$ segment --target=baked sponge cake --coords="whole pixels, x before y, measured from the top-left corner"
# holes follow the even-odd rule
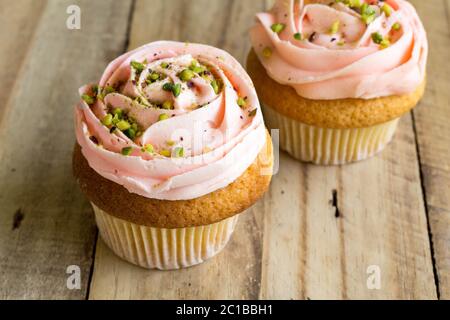
[[[299,160],[325,165],[343,164],[365,159],[378,153],[391,141],[401,116],[415,107],[423,95],[425,87],[428,46],[425,30],[413,6],[405,0],[369,1],[365,0],[309,1],[278,0],[270,12],[257,14],[257,21],[250,34],[253,48],[248,57],[247,69],[255,84],[268,127],[280,129],[280,147]]]
[[[114,252],[127,261],[146,268],[176,269],[201,263],[219,252],[229,240],[240,214],[253,205],[267,190],[271,179],[273,158],[271,139],[265,127],[255,90],[249,77],[236,60],[224,51],[206,45],[161,41],[148,44],[116,59],[107,67],[98,84],[84,86],[80,89],[81,101],[75,108],[75,122],[77,141],[73,155],[74,174],[82,190],[92,204],[101,237]]]

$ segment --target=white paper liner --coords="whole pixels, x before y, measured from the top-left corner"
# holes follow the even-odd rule
[[[233,232],[238,219],[237,215],[217,223],[204,226],[174,229],[156,228],[139,225],[120,219],[108,214],[92,204],[100,234],[104,241],[115,254],[127,261],[139,266],[150,269],[170,270],[184,268],[199,264],[219,253],[228,242]]]
[[[366,159],[373,156],[383,150],[388,143],[392,140],[398,124],[399,118],[374,126],[363,128],[340,129],[322,128],[305,124],[285,116],[279,113],[267,106],[262,105],[265,121],[270,129],[280,129],[280,148],[286,151],[295,158],[305,162],[309,162],[320,165],[339,165],[349,163]]]

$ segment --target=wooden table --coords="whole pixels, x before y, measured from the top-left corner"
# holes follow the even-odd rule
[[[222,254],[202,265],[185,270],[168,272],[148,271],[131,265],[114,256],[98,236],[91,208],[71,176],[71,156],[74,138],[72,107],[78,99],[77,90],[84,83],[96,81],[108,62],[125,51],[151,41],[165,39],[207,43],[227,50],[243,62],[249,50],[248,29],[253,23],[255,13],[267,9],[271,1],[257,0],[142,0],[103,1],[75,0],[60,1],[0,0],[0,7],[0,147],[0,298],[7,299],[207,299],[326,299],[425,299],[450,299],[450,65],[450,0],[413,1],[427,28],[431,47],[426,95],[418,108],[403,118],[394,142],[381,155],[364,162],[342,167],[321,167],[298,163],[282,152],[280,156],[280,170],[274,178],[269,194],[242,218],[231,242]],[[81,8],[81,30],[70,30],[66,28],[67,6],[75,4]],[[78,265],[81,270],[81,290],[69,290],[66,285],[68,265]],[[373,270],[380,271],[381,288],[373,290],[366,284]]]

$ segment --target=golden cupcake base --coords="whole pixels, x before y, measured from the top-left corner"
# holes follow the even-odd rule
[[[147,269],[171,270],[189,267],[199,264],[219,253],[227,244],[235,228],[238,219],[237,215],[216,223],[204,226],[173,229],[156,228],[139,225],[120,219],[108,214],[92,204],[95,214],[96,221],[102,238],[107,245],[116,255],[129,262]]]
[[[342,129],[322,128],[308,125],[287,117],[277,112],[270,107],[262,105],[265,121],[270,129],[280,129],[280,148],[286,151],[295,158],[304,162],[308,162],[320,165],[340,165],[363,160],[371,157],[382,151],[391,141],[395,133],[398,124],[399,118],[393,120],[388,122],[364,128],[354,128]]]

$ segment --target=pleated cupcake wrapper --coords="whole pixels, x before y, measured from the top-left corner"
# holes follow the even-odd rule
[[[217,223],[203,226],[174,229],[156,228],[139,225],[120,219],[108,214],[92,204],[94,209],[97,224],[102,238],[115,254],[127,261],[139,266],[150,269],[170,270],[184,268],[199,264],[219,253],[228,242],[233,232],[238,219],[238,215],[232,217]]]
[[[263,110],[266,124],[272,129],[280,129],[280,148],[286,151],[295,158],[305,162],[309,162],[320,165],[337,165],[349,163],[366,159],[373,156],[383,150],[388,143],[392,140],[398,124],[399,118],[374,126],[363,128],[335,129],[317,127],[305,124],[285,116],[277,112],[271,108],[263,105]]]

